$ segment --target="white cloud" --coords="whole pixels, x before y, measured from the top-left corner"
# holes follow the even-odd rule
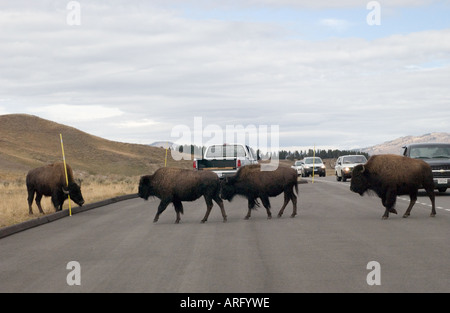
[[[29,112],[33,113],[37,113],[50,119],[60,122],[91,122],[99,120],[102,120],[123,115],[124,113],[123,111],[117,108],[109,108],[104,106],[96,105],[76,105],[58,104],[56,105],[52,105],[29,108]]]
[[[321,19],[319,22],[319,24],[327,27],[338,32],[343,32],[350,28],[352,24],[348,21],[347,20],[331,18],[326,18],[328,19]]]
[[[149,119],[143,119],[141,120],[130,120],[116,123],[117,127],[122,128],[132,128],[130,129],[137,128],[143,128],[157,126],[163,124]]]
[[[24,110],[56,121],[72,124],[77,120],[83,130],[110,139],[125,138],[136,142],[169,140],[171,126],[180,124],[191,125],[195,116],[203,117],[205,124],[266,125],[280,124],[281,144],[288,146],[303,146],[305,142],[329,146],[379,143],[411,132],[450,131],[450,129],[433,129],[428,120],[421,122],[431,109],[440,111],[440,119],[434,125],[445,128],[441,118],[450,118],[448,110],[449,96],[446,82],[450,76],[450,30],[413,32],[369,41],[361,38],[337,38],[314,41],[290,38],[287,30],[275,23],[211,19],[191,20],[168,8],[168,2],[133,5],[120,5],[121,1],[109,2],[82,3],[81,26],[65,25],[65,3],[59,8],[29,7],[24,15],[20,16],[21,8],[10,8],[1,13],[5,20],[0,20],[0,42],[0,94],[3,99],[13,99],[14,106],[1,102],[4,111]],[[316,5],[318,9],[326,6],[325,1],[266,1],[256,2],[248,0],[242,5]],[[321,24],[342,32],[353,26],[347,19],[322,19]],[[428,2],[399,0],[388,5],[420,5]],[[338,6],[354,6],[362,1],[333,1]],[[109,126],[102,128],[97,121]]]

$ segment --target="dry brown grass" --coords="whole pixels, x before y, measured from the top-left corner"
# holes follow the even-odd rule
[[[83,180],[82,191],[86,204],[118,196],[137,192],[137,186],[141,175],[150,174],[165,164],[165,149],[142,145],[117,142],[107,140],[85,133],[74,128],[29,115],[21,114],[11,114],[9,115],[0,115],[0,227],[11,225],[40,216],[36,204],[32,204],[34,215],[28,216],[27,192],[25,181],[26,174],[31,169],[53,163],[62,161],[62,156],[59,133],[63,135],[65,153],[67,161],[74,170],[75,177]],[[171,158],[171,153],[168,153],[167,166],[172,167],[192,168],[192,161],[176,161]],[[43,209],[47,214],[55,211],[49,198],[42,198]],[[63,207],[68,209],[68,200]]]
[[[18,178],[0,183],[0,199],[2,199],[0,205],[0,227],[10,226],[22,222],[41,216],[35,202],[33,202],[33,215],[28,214],[27,192],[24,178],[18,176]],[[122,195],[137,193],[137,189],[139,180],[139,176],[134,177],[114,176],[97,176],[86,177],[82,183],[82,193],[86,203],[92,203]],[[44,197],[41,202],[45,214],[53,213],[55,210],[51,202],[50,197]],[[70,204],[66,200],[63,209],[68,209]],[[71,202],[72,207],[78,206],[73,202]]]

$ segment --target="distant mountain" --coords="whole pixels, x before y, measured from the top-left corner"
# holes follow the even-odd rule
[[[402,137],[380,144],[374,146],[361,149],[362,152],[366,152],[370,155],[381,154],[385,154],[389,153],[401,155],[403,151],[402,147],[408,144],[417,143],[434,143],[438,142],[445,143],[450,143],[450,133],[440,132],[435,132],[433,133],[425,134],[421,136],[408,136]]]
[[[66,159],[75,171],[82,171],[87,174],[98,175],[113,175],[134,176],[153,173],[157,168],[164,166],[166,153],[164,149],[151,146],[110,141],[81,131],[80,130],[30,115],[22,114],[11,114],[7,115],[0,115],[0,181],[7,176],[25,173],[30,169],[50,163],[62,161],[60,133],[63,137]],[[169,153],[167,165],[189,168],[193,165],[190,161],[174,161]]]
[[[150,146],[154,147],[163,148],[165,149],[170,148],[172,147],[174,143],[169,141],[156,141],[149,145]]]

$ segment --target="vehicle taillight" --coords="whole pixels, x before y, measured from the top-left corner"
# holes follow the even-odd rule
[[[196,169],[197,167],[197,161],[193,161],[193,168]]]
[[[237,161],[237,167],[241,167],[241,161],[239,158]]]

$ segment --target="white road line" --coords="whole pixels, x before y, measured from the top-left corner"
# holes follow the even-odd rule
[[[343,186],[348,186],[351,184],[349,183],[333,181],[323,180],[319,179],[321,180],[315,180],[314,183],[318,183],[316,182],[322,183],[335,184]],[[416,204],[418,204],[429,207],[432,207],[432,205],[428,203],[420,202],[416,202]],[[398,199],[409,202],[410,200],[409,198],[401,197],[399,195]],[[436,209],[443,210],[450,212],[450,209],[444,209],[443,207],[437,206],[436,205]],[[300,178],[309,182],[307,183],[312,183],[312,178]]]
[[[428,207],[432,207],[432,205],[427,203],[420,202],[416,202],[416,204],[418,204],[423,205]],[[409,198],[399,197],[397,198],[404,201],[408,201],[409,203],[410,199]],[[436,210],[437,209],[443,210],[450,211],[450,209],[445,209],[442,207],[436,206]]]

